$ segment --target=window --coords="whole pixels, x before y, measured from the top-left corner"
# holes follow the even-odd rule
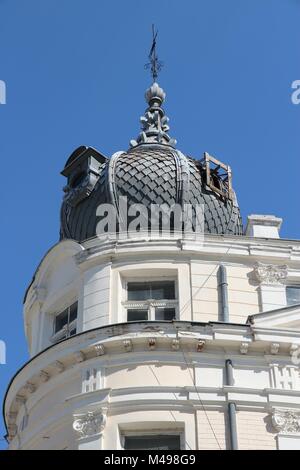
[[[165,434],[161,435],[152,435],[148,435],[132,436],[125,436],[124,441],[124,449],[127,450],[180,450],[180,435],[169,435]]]
[[[127,282],[127,300],[123,303],[127,313],[127,321],[145,321],[149,320],[162,321],[171,321],[176,318],[176,312],[178,307],[178,303],[176,296],[175,281],[168,280],[168,281],[163,280],[161,281]]]
[[[57,342],[76,334],[77,321],[77,317],[78,303],[76,302],[69,307],[55,317],[54,322],[54,333],[52,337],[53,342]]]
[[[287,286],[286,289],[287,305],[289,305],[300,304],[300,287],[298,286]]]

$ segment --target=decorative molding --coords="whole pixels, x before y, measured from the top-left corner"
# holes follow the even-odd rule
[[[274,409],[272,413],[272,423],[277,432],[283,434],[300,434],[300,410],[286,409]]]
[[[65,369],[65,367],[63,363],[59,361],[55,361],[52,365],[52,367],[53,367],[60,373],[64,371]]]
[[[279,351],[280,347],[280,344],[278,343],[271,343],[270,349],[270,353],[273,355],[277,355]]]
[[[17,425],[15,424],[9,424],[7,427],[8,433],[8,437],[9,435],[8,440],[11,441],[17,434]]]
[[[250,325],[221,325],[217,324],[209,325],[193,324],[192,322],[156,323],[154,332],[147,322],[141,322],[141,324],[128,323],[125,330],[123,326],[106,326],[99,328],[99,332],[86,332],[78,337],[78,342],[73,345],[74,337],[64,341],[64,350],[61,344],[54,345],[52,349],[42,353],[35,361],[42,360],[44,372],[49,373],[49,381],[58,376],[53,372],[59,367],[60,371],[72,368],[75,363],[74,353],[80,349],[89,359],[96,356],[96,350],[100,355],[107,353],[114,355],[124,354],[123,359],[120,357],[120,364],[131,362],[131,357],[125,356],[126,350],[122,340],[131,340],[133,347],[139,351],[142,342],[144,354],[150,348],[149,339],[153,339],[153,335],[156,335],[156,341],[159,345],[159,355],[171,350],[176,351],[178,346],[177,339],[183,341],[182,345],[197,353],[198,339],[205,337],[213,358],[219,356],[220,348],[231,348],[237,357],[240,345],[246,343],[245,338],[250,338],[251,330]],[[12,382],[8,391],[9,405],[7,400],[5,412],[18,410],[28,400],[25,391],[24,375],[19,374]],[[251,352],[256,354],[257,361],[261,361],[274,342],[274,330],[264,328],[259,331],[260,338],[253,342],[248,342],[251,347]],[[286,348],[298,348],[297,342],[300,338],[300,334],[297,330],[292,333],[280,329],[276,331],[276,339],[282,346],[282,355],[290,360]],[[277,391],[272,388],[272,397],[277,394],[288,396],[285,406],[294,407],[299,394],[299,387],[295,385],[295,389],[286,388]],[[37,368],[36,361],[33,368],[31,362],[25,366],[22,372],[25,376],[28,382],[37,387],[42,379],[36,380],[42,368]],[[54,358],[58,357],[66,363],[58,361],[54,362]],[[112,336],[112,328],[116,330],[117,336]],[[132,360],[139,364],[138,354],[136,359]],[[274,406],[282,403],[276,400]],[[296,369],[295,374],[299,373]],[[82,340],[86,339],[86,343]]]
[[[36,389],[36,386],[33,384],[29,382],[27,382],[24,386],[25,390],[29,392],[30,393],[34,393]]]
[[[41,370],[39,374],[39,376],[42,382],[47,382],[49,380],[50,376],[48,373],[42,370]]]
[[[105,349],[103,345],[104,344],[99,343],[94,346],[94,351],[95,349],[96,356],[101,356],[105,354]]]
[[[15,400],[18,405],[23,405],[25,404],[27,400],[25,396],[20,395],[16,395]]]
[[[206,341],[204,340],[199,340],[198,339],[196,348],[197,352],[202,352],[206,343]]]
[[[180,347],[180,343],[179,339],[173,339],[171,344],[172,350],[177,351],[178,351]]]
[[[246,355],[248,353],[249,347],[249,343],[247,342],[242,342],[240,345],[240,353],[244,355]]]
[[[124,348],[126,352],[131,352],[133,348],[132,341],[128,339],[127,339],[123,341]]]
[[[106,414],[102,410],[95,412],[88,412],[85,414],[78,415],[74,415],[73,429],[78,434],[80,438],[86,438],[101,434],[105,428],[106,422]]]
[[[122,304],[123,305],[127,308],[134,308],[138,309],[139,308],[160,307],[175,307],[179,304],[177,300],[162,300],[164,301],[158,300],[148,300],[146,301],[123,301]]]
[[[267,284],[276,285],[284,283],[284,282],[287,277],[288,273],[288,269],[287,265],[265,265],[261,263],[256,263],[254,266],[254,273],[258,282],[263,284]]]
[[[300,356],[300,345],[298,344],[292,344],[290,347],[290,348],[289,352],[290,356],[297,355],[295,356]]]
[[[156,339],[154,338],[149,338],[148,342],[148,346],[150,350],[155,350],[156,348]]]

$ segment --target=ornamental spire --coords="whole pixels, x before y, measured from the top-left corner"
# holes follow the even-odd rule
[[[158,58],[156,48],[156,44],[157,40],[158,30],[155,31],[155,27],[156,26],[152,25],[152,43],[150,51],[148,56],[149,60],[149,63],[145,64],[145,68],[148,69],[150,68],[153,81],[153,83],[155,83],[158,77],[159,72],[163,66],[163,62],[161,62]]]
[[[155,32],[154,26],[152,26],[152,32],[153,36],[152,40],[152,44],[149,55],[149,63],[144,67],[151,68],[153,83],[146,91],[145,96],[148,107],[145,112],[144,116],[140,117],[141,127],[141,131],[137,139],[130,141],[130,146],[134,147],[140,144],[149,143],[156,143],[169,145],[175,147],[177,142],[168,135],[169,127],[168,123],[169,119],[165,114],[162,105],[165,99],[166,95],[163,89],[158,84],[156,81],[159,72],[163,64],[158,59],[156,48],[156,44],[158,31]]]

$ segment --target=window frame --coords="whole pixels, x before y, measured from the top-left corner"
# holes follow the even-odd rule
[[[58,342],[76,335],[77,333],[78,308],[78,300],[76,300],[69,305],[61,311],[55,314],[53,320],[53,333],[51,337],[51,341],[54,343]],[[55,332],[55,325],[57,317],[65,311],[66,309],[68,313],[68,320],[66,324],[59,331]],[[71,308],[72,308],[75,303],[77,305],[76,318],[70,322],[70,316]],[[70,332],[75,329],[75,335],[70,335]]]
[[[155,277],[141,277],[143,278],[132,277],[124,279],[123,290],[123,301],[122,299],[123,314],[127,323],[128,321],[128,310],[148,310],[148,320],[135,320],[138,321],[172,321],[170,320],[155,320],[155,312],[156,308],[175,308],[175,315],[174,320],[178,320],[179,310],[178,281],[176,276],[157,276]],[[134,300],[128,300],[128,283],[142,283],[161,282],[174,282],[175,299],[160,299]],[[131,324],[135,321],[130,321]]]
[[[135,437],[140,438],[138,437],[158,436],[162,436],[164,435],[169,436],[173,435],[175,436],[179,436],[180,444],[180,450],[185,450],[185,434],[184,429],[170,429],[166,428],[158,429],[150,429],[144,428],[146,429],[120,429],[120,439],[121,449],[125,451],[125,441],[126,437]]]
[[[299,284],[295,284],[289,283],[290,284],[286,284],[285,289],[286,301],[286,305],[288,306],[299,305],[300,303],[300,298],[298,303],[289,303],[288,300],[288,289],[296,289],[300,291],[300,286]]]

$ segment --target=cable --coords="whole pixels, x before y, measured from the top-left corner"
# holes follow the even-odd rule
[[[199,391],[197,388],[196,382],[191,373],[190,366],[192,366],[192,364],[187,362],[185,354],[183,349],[180,347],[183,357],[187,366],[188,371],[192,381],[193,385],[194,386],[199,400],[203,411],[205,415],[207,421],[209,425],[217,444],[219,448],[219,450],[222,450],[222,448],[217,437],[212,424],[210,420],[199,393]]]
[[[193,377],[190,370],[190,366],[192,366],[192,364],[187,362],[185,354],[183,348],[180,346],[181,351],[189,372],[193,385],[194,386],[200,403],[205,416],[208,423],[220,450],[222,450],[222,448],[214,431],[213,426],[210,420],[201,398],[194,378]],[[217,270],[219,266],[217,266],[219,265],[215,266],[211,273],[208,275],[203,283],[191,297],[191,299],[186,302],[186,303],[180,311],[179,313],[179,317],[180,319],[181,315],[186,308],[193,300],[196,294],[198,294],[208,281],[210,277],[214,275]],[[229,251],[232,247],[232,245],[230,245],[223,256],[227,255]],[[178,328],[176,332],[176,336],[178,339]]]
[[[161,386],[162,386],[157,376],[151,366],[152,365],[148,365],[149,368],[153,374],[156,380],[160,387]],[[166,410],[169,411],[175,422],[177,422],[177,420],[176,418],[171,410]],[[185,441],[186,445],[188,446],[190,450],[193,450],[190,446],[186,440]],[[176,400],[178,400],[178,398],[176,396],[174,392],[173,393],[173,394]]]

